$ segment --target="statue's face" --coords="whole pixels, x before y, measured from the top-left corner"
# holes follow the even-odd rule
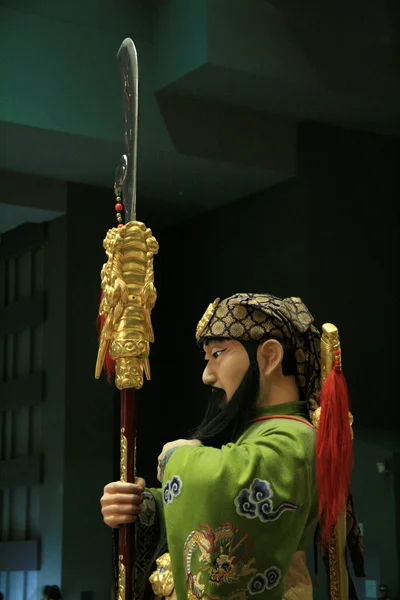
[[[230,339],[223,340],[219,339],[210,339],[210,341],[203,346],[207,363],[203,373],[203,382],[207,385],[224,390],[224,403],[229,402],[243,379],[249,367],[250,363],[247,352],[244,347],[239,341]]]
[[[174,586],[172,571],[171,566],[171,562],[169,553],[165,553],[155,561],[157,565],[157,570],[150,576],[149,580],[152,586],[153,591],[155,595],[168,596],[172,593]]]

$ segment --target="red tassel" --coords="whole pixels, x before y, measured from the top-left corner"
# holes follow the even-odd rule
[[[323,548],[327,547],[332,530],[338,518],[345,510],[349,491],[351,472],[353,465],[353,453],[351,427],[349,421],[349,405],[347,385],[342,371],[336,367],[331,370],[322,389],[320,398],[321,412],[316,444],[316,468],[319,499],[319,512],[321,527],[321,544]]]
[[[115,361],[110,357],[109,348],[109,344],[108,342],[105,358],[104,364],[104,368],[106,372],[108,381],[110,381],[115,372]],[[104,314],[100,314],[99,310],[99,315],[97,319],[97,325],[99,337],[100,338],[103,327],[104,327],[105,319],[106,318]],[[100,302],[100,308],[103,298],[103,293],[102,291]]]

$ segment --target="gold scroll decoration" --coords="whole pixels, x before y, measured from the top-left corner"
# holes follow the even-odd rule
[[[333,366],[334,354],[335,349],[340,351],[339,333],[336,326],[330,323],[325,323],[322,328],[321,345],[320,354],[321,352],[321,383],[324,384]]]
[[[125,435],[125,429],[122,426],[120,436],[120,479],[123,483],[128,481],[127,477],[128,473],[127,471],[128,457],[128,443],[127,439]]]
[[[150,379],[150,368],[149,359],[150,343],[154,341],[154,337],[151,319],[151,311],[154,307],[157,295],[154,283],[153,258],[158,252],[159,245],[149,229],[141,222],[133,221],[120,228],[110,229],[103,243],[108,260],[103,266],[101,273],[101,285],[103,293],[99,313],[104,316],[104,323],[101,333],[95,373],[96,378],[100,377],[108,349],[112,359],[116,361],[115,384],[118,389],[134,388],[138,389],[142,387],[144,378],[143,373]]]
[[[126,572],[124,563],[124,559],[123,555],[119,555],[118,581],[118,600],[125,600],[126,578]]]

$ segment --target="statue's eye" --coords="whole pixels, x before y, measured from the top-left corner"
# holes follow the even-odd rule
[[[164,573],[165,572],[165,568],[163,567],[160,568],[160,573]]]
[[[230,566],[230,564],[226,562],[222,564],[221,567],[225,570],[227,570]]]

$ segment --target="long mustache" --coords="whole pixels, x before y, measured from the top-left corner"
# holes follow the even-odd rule
[[[257,402],[259,387],[259,372],[257,363],[252,361],[242,381],[228,403],[224,402],[225,398],[225,390],[218,388],[211,388],[211,398],[207,407],[206,412],[202,421],[192,435],[193,438],[201,440],[204,445],[208,445],[219,448],[226,443],[236,441],[241,434],[248,426],[248,422],[253,409]]]
[[[225,391],[221,388],[215,387],[211,387],[211,388],[209,396],[209,401],[214,403],[218,408],[223,409],[225,405],[225,401],[226,395]]]

